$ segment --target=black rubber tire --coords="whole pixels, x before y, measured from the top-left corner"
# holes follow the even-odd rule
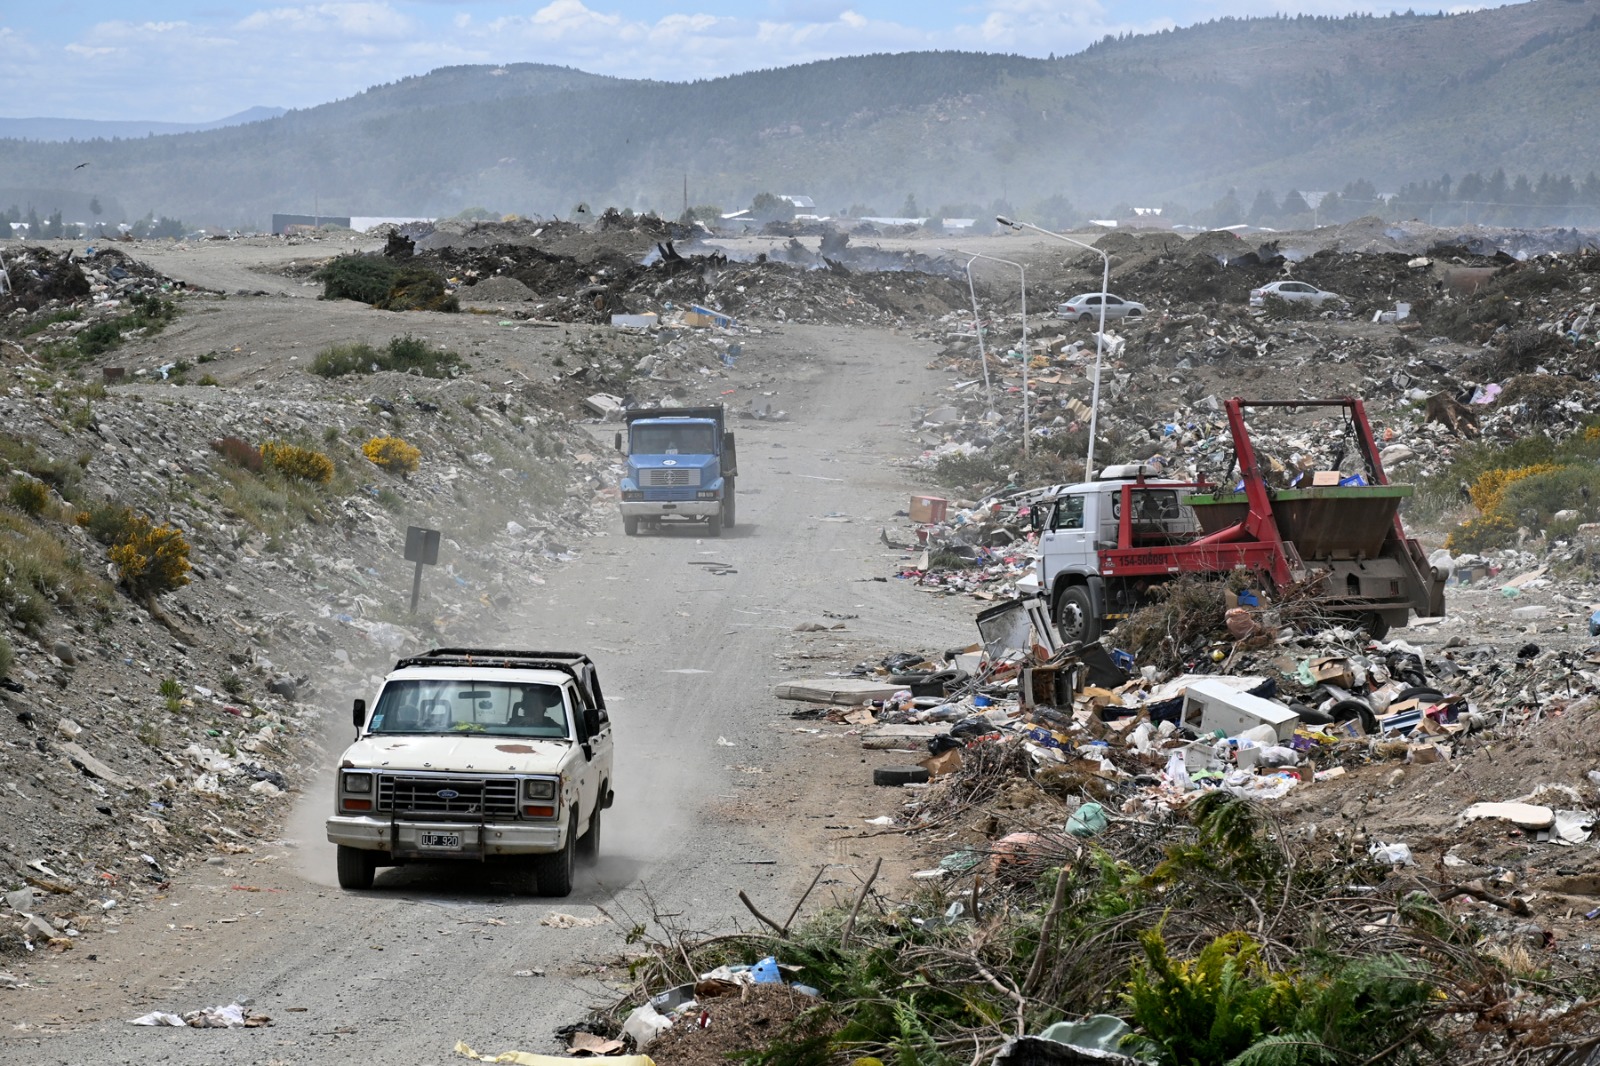
[[[1376,715],[1364,701],[1356,699],[1342,700],[1330,707],[1328,712],[1336,723],[1359,718],[1367,735],[1376,735],[1379,731]]]
[[[1391,704],[1400,703],[1412,699],[1428,699],[1436,702],[1444,700],[1444,693],[1431,686],[1413,686],[1403,689],[1391,700]]]
[[[578,859],[586,863],[592,863],[598,860],[602,838],[602,809],[599,797],[604,795],[605,788],[603,785],[586,832],[577,842]]]
[[[623,518],[625,535],[630,536],[636,536],[638,533],[640,521],[639,517],[629,516]]]
[[[539,895],[547,897],[567,897],[573,889],[577,839],[576,834],[577,819],[575,813],[569,820],[569,829],[565,843],[560,851],[535,857],[533,864],[534,877]]]
[[[1054,622],[1063,645],[1090,644],[1098,640],[1101,633],[1100,621],[1094,614],[1088,591],[1084,586],[1076,585],[1064,589],[1056,605]]]
[[[730,530],[734,528],[736,519],[735,488],[734,478],[725,478],[725,489],[723,505],[722,523],[724,528]]]
[[[337,868],[338,882],[341,888],[347,890],[366,890],[372,888],[377,864],[377,855],[373,851],[341,845],[337,847]]]
[[[713,538],[721,537],[723,525],[721,515],[712,515],[707,518],[706,527],[706,536]]]
[[[1360,618],[1360,627],[1365,629],[1371,639],[1375,641],[1384,641],[1390,629],[1390,624],[1383,614],[1378,612],[1371,612]]]
[[[877,786],[899,786],[909,784],[926,783],[931,775],[926,768],[918,766],[899,766],[897,767],[881,767],[873,770],[873,783]]]
[[[1087,311],[1079,314],[1078,321],[1081,323],[1088,323],[1093,321],[1094,316],[1091,316]]]

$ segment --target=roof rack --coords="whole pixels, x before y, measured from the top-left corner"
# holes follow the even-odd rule
[[[605,706],[594,663],[586,654],[578,652],[513,650],[486,648],[440,648],[396,661],[395,670],[416,666],[467,666],[516,669],[548,669],[560,671],[573,678],[593,706],[603,710]]]

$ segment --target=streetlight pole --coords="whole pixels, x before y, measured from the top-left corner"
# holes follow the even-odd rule
[[[1085,469],[1085,481],[1091,481],[1094,477],[1094,456],[1105,327],[1106,298],[1109,294],[1109,254],[1100,248],[1030,223],[1013,221],[1003,216],[996,216],[997,223],[1015,230],[1028,229],[1070,243],[1099,255],[1103,261],[1103,277],[1100,295],[1100,308],[1099,327],[1096,340],[1096,356],[1092,387],[1091,414]]]
[[[985,387],[987,408],[988,412],[994,412],[994,404],[983,334],[983,330],[971,267],[977,257],[973,256],[964,264],[974,313],[974,322],[980,354],[980,359]]]
[[[1025,457],[1031,456],[1031,438],[1029,384],[1029,360],[1027,322],[1025,267],[1020,263],[978,253],[962,252],[974,259],[982,259],[1016,267],[1021,278],[1022,350],[1022,378],[1023,448]],[[970,259],[969,261],[969,283],[970,281]]]

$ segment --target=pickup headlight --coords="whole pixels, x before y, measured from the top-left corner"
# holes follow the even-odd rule
[[[556,797],[556,784],[554,780],[545,779],[543,780],[525,780],[523,788],[524,797],[529,800],[553,801]]]
[[[372,775],[368,773],[359,773],[343,772],[341,787],[344,792],[354,794],[369,794],[372,790]]]

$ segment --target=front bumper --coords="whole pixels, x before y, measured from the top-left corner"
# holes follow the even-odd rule
[[[722,500],[683,500],[681,501],[624,501],[620,504],[622,516],[636,518],[682,516],[691,517],[706,517],[720,514],[722,509]]]
[[[564,827],[556,823],[532,824],[513,822],[480,824],[445,821],[395,821],[387,818],[337,814],[326,821],[326,834],[331,843],[363,850],[387,852],[394,859],[445,861],[460,859],[480,860],[490,857],[546,854],[559,851],[565,842]],[[454,834],[460,837],[460,848],[423,847],[423,834]]]

